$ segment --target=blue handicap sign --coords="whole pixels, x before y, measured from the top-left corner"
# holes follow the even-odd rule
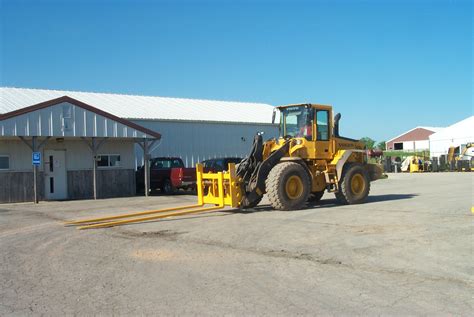
[[[33,152],[32,155],[32,164],[35,165],[40,165],[41,163],[41,152]]]

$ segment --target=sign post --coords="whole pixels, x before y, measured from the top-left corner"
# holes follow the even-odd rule
[[[34,185],[34,202],[37,203],[38,203],[37,184],[37,175],[38,167],[41,163],[41,152],[37,152],[33,151],[32,154],[32,158],[33,172],[34,181],[33,179]],[[35,141],[33,138],[33,149],[35,149]]]

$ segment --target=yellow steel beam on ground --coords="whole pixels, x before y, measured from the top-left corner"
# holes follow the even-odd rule
[[[131,217],[138,216],[153,214],[167,212],[182,209],[186,209],[202,207],[202,204],[196,204],[194,205],[182,206],[163,209],[151,210],[140,212],[124,214],[114,216],[110,216],[97,218],[92,218],[65,222],[66,225],[75,225],[89,223],[104,222],[102,221],[112,220]]]
[[[210,207],[202,208],[199,209],[176,212],[168,214],[164,214],[146,217],[136,218],[117,221],[94,224],[83,226],[77,228],[81,230],[84,229],[103,228],[117,226],[125,224],[132,223],[147,221],[152,220],[183,215],[196,213],[207,212],[216,210],[224,208],[224,206],[214,206]]]

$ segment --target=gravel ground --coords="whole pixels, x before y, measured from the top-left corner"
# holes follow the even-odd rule
[[[112,228],[81,231],[61,225],[63,220],[195,203],[196,197],[188,195],[122,198],[93,201],[46,202],[35,205],[29,203],[0,205],[0,315],[138,315],[297,315],[473,315],[473,216],[472,212],[474,173],[440,173],[436,174],[391,174],[389,179],[373,182],[369,203],[355,206],[337,206],[332,194],[325,194],[323,201],[304,210],[288,212],[271,211],[265,201],[252,212],[244,213],[229,209],[225,211]]]

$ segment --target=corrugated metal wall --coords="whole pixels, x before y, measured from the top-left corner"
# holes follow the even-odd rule
[[[112,137],[135,138],[144,138],[148,136],[144,133],[103,116],[66,102],[52,106],[30,112],[11,118],[0,121],[0,136],[44,136],[67,137]]]
[[[152,153],[152,157],[163,156],[174,156],[181,157],[188,167],[194,167],[196,163],[209,158],[228,156],[234,156],[243,157],[247,155],[251,148],[254,136],[258,132],[264,132],[264,140],[278,136],[278,126],[274,125],[266,124],[213,123],[207,122],[190,122],[170,121],[148,120],[130,120],[149,129],[159,132],[162,136],[161,142]],[[141,148],[137,146],[136,149],[137,165],[141,167],[143,160],[143,154]]]

